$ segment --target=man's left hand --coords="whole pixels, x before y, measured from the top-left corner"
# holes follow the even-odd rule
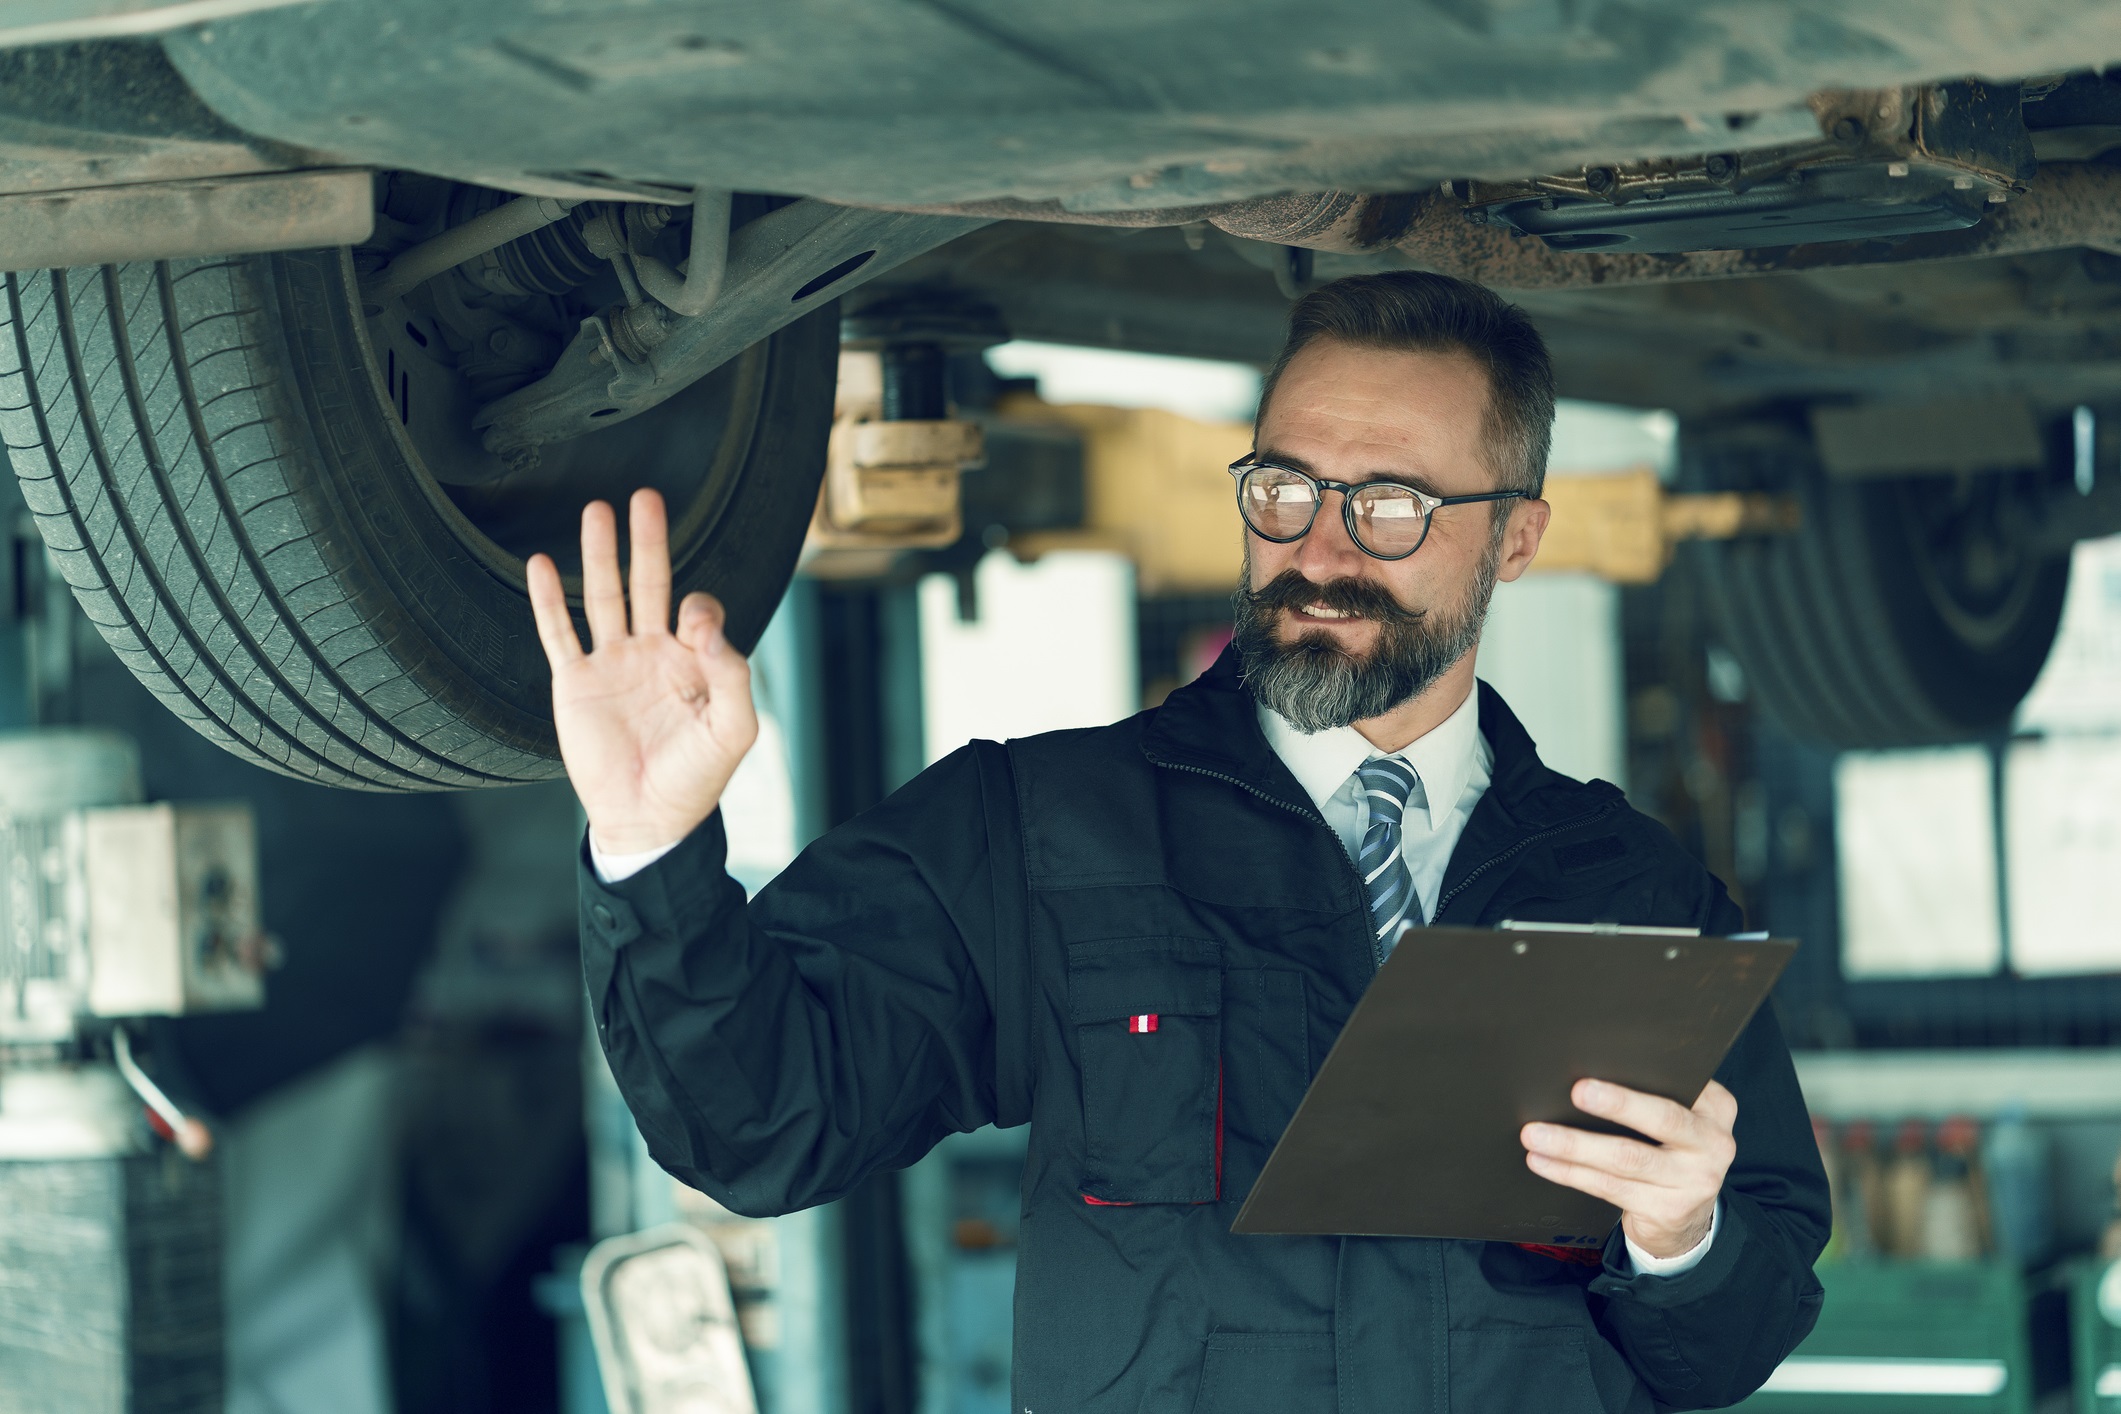
[[[1667,1259],[1688,1253],[1709,1234],[1724,1178],[1736,1152],[1733,1130],[1738,1108],[1732,1092],[1712,1079],[1690,1110],[1675,1102],[1607,1082],[1587,1079],[1576,1082],[1570,1096],[1577,1109],[1645,1135],[1652,1143],[1547,1123],[1529,1123],[1520,1130],[1530,1169],[1550,1181],[1591,1194],[1621,1208],[1625,1236],[1650,1256]]]

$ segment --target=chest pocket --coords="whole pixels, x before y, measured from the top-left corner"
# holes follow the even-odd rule
[[[1069,1003],[1081,1073],[1085,1148],[1080,1190],[1086,1202],[1102,1205],[1214,1202],[1219,1196],[1222,1154],[1221,945],[1213,941],[1146,937],[1081,943],[1068,949]]]

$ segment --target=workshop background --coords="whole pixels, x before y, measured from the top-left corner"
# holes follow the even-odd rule
[[[172,1111],[202,1119],[216,1141],[197,1163],[166,1144],[125,1161],[174,1194],[210,1170],[220,1207],[187,1241],[220,1244],[220,1330],[193,1315],[189,1349],[224,1352],[230,1414],[593,1414],[608,1407],[582,1281],[625,1253],[705,1243],[730,1289],[685,1296],[702,1322],[732,1308],[757,1407],[773,1414],[1005,1414],[1022,1131],[969,1133],[829,1207],[770,1221],[738,1218],[651,1164],[582,1020],[572,875],[581,819],[564,784],[441,795],[376,796],[298,783],[240,763],[180,722],[113,657],[54,574],[9,479],[0,619],[0,720],[19,759],[115,761],[138,779],[89,804],[242,802],[255,826],[256,904],[270,964],[261,1008],[131,1023],[123,1039]],[[1536,573],[1497,591],[1479,661],[1558,770],[1617,782],[1728,884],[1755,926],[1804,941],[1775,997],[1837,1187],[1825,1320],[1751,1408],[2007,1411],[2121,1409],[2121,976],[2121,926],[2106,896],[2121,867],[2121,538],[2078,545],[2059,645],[2009,733],[1950,749],[1838,754],[1804,744],[1757,707],[1744,670],[1713,632],[1692,547],[1630,534],[1684,494],[1673,418],[1656,410],[1564,403],[1553,444],[1554,535]],[[1158,702],[1227,643],[1240,540],[1225,464],[1247,448],[1260,373],[1250,366],[1013,342],[951,359],[950,401],[984,435],[982,459],[962,474],[961,513],[912,550],[819,529],[753,660],[763,733],[725,798],[734,873],[756,889],[804,845],[965,741],[1109,721]],[[0,1303],[21,1311],[54,1248],[0,1183]],[[0,780],[14,914],[36,863],[26,805]],[[859,425],[882,384],[874,353],[842,355],[840,431]],[[13,1036],[0,1084],[61,1056],[62,1042]]]

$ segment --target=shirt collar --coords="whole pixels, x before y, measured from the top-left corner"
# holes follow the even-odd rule
[[[1258,720],[1267,741],[1321,812],[1359,766],[1372,757],[1386,756],[1350,725],[1307,734],[1299,731],[1277,712],[1261,703],[1257,705]],[[1431,830],[1451,814],[1471,777],[1480,740],[1476,691],[1470,691],[1456,710],[1439,725],[1394,755],[1415,770],[1430,808],[1424,813]]]

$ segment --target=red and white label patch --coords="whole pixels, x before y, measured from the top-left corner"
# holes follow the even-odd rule
[[[1129,1034],[1148,1034],[1158,1031],[1159,1015],[1154,1013],[1146,1013],[1127,1017],[1127,1029]]]

